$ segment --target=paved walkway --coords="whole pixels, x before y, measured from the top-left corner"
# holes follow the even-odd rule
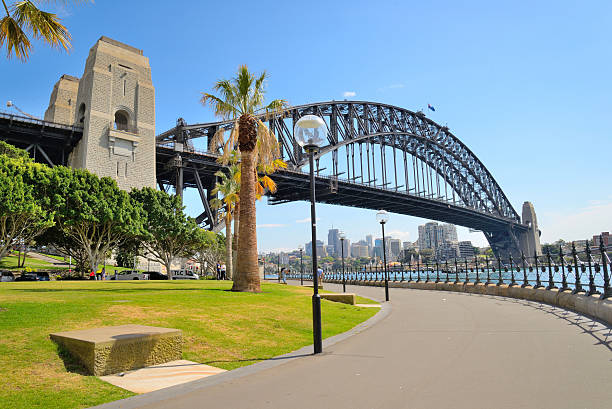
[[[512,408],[612,408],[612,328],[582,316],[557,308],[527,301],[468,294],[391,288],[391,309],[385,308],[381,313],[389,312],[385,318],[363,331],[324,349],[324,353],[317,356],[310,355],[278,361],[268,361],[255,365],[179,386],[101,406],[105,408],[230,408],[234,409],[279,408]],[[348,290],[380,301],[384,295],[384,288],[350,286]],[[325,289],[341,291],[341,286],[325,284]]]

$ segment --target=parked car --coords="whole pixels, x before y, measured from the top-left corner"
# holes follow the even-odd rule
[[[196,280],[200,279],[198,275],[191,271],[183,270],[171,270],[172,281],[173,280],[183,280],[185,279]]]
[[[9,271],[4,271],[0,272],[0,282],[11,282],[15,281],[15,277],[13,273]]]
[[[15,281],[38,281],[38,277],[36,273],[22,273],[20,276],[15,279]]]
[[[136,270],[126,270],[122,271],[117,273],[119,274],[112,275],[110,276],[110,280],[147,280],[149,279],[149,275]]]
[[[167,275],[160,272],[154,271],[148,271],[143,274],[148,274],[149,278],[149,280],[168,280],[168,276]]]

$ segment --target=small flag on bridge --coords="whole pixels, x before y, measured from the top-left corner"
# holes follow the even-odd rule
[[[435,112],[435,108],[430,104],[428,104],[428,107],[430,110]]]

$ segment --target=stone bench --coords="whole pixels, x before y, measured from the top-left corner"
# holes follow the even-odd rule
[[[355,294],[353,293],[341,293],[337,294],[320,294],[320,298],[328,300],[331,301],[344,303],[346,304],[355,305],[356,301],[355,300]]]
[[[123,325],[82,330],[54,333],[50,334],[50,338],[81,362],[90,374],[97,376],[101,376],[168,362],[170,361],[182,359],[182,331],[175,329],[137,325]]]

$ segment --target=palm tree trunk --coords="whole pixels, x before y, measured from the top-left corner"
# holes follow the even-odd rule
[[[237,268],[238,241],[239,233],[238,235],[239,229],[239,224],[240,216],[239,218],[240,207],[240,203],[238,200],[235,205],[234,214],[234,231],[232,239],[232,245],[233,269],[231,272],[231,277],[233,278],[236,272]]]
[[[232,274],[232,243],[231,220],[231,215],[229,205],[226,209],[226,218],[225,222],[226,228],[226,274],[229,274],[230,279]]]
[[[237,291],[260,292],[260,283],[258,267],[257,250],[256,217],[256,190],[254,174],[255,166],[255,156],[252,148],[248,150],[241,151],[241,167],[240,208],[239,219],[240,217],[238,244],[238,267],[234,280],[232,291]],[[243,128],[241,120],[240,132],[249,132],[249,130]]]

